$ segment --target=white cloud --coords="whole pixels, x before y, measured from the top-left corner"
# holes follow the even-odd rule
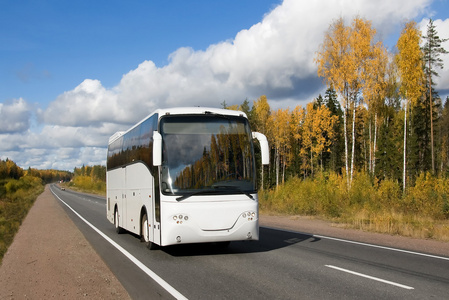
[[[56,148],[48,149],[38,148],[28,149],[25,156],[22,151],[9,151],[3,152],[0,156],[3,160],[14,157],[14,162],[23,168],[33,167],[39,169],[56,169],[73,171],[74,167],[80,167],[83,165],[105,165],[107,152],[105,148],[91,147],[79,147],[77,148]]]
[[[13,135],[0,136],[0,142],[6,141],[17,146],[0,147],[9,151],[20,149],[46,149],[40,163],[26,160],[40,166],[48,164],[58,168],[67,168],[104,160],[107,138],[116,131],[126,129],[159,107],[182,106],[218,106],[225,100],[227,104],[241,104],[245,99],[254,100],[265,93],[273,108],[302,105],[314,98],[323,90],[322,80],[317,77],[313,59],[325,32],[333,20],[343,17],[348,23],[357,15],[372,21],[381,38],[387,38],[391,33],[399,31],[405,20],[414,18],[425,13],[430,4],[431,0],[375,1],[348,0],[314,1],[287,0],[267,14],[262,21],[245,30],[240,31],[233,39],[210,45],[205,51],[197,51],[191,48],[180,48],[169,55],[169,64],[159,68],[150,60],[144,61],[135,69],[124,75],[118,85],[110,89],[103,87],[100,81],[87,79],[73,89],[58,96],[45,111],[39,111],[38,116],[45,124],[39,133],[30,132],[27,138],[20,141],[20,137]],[[445,85],[447,75],[441,77],[441,84]],[[27,122],[18,127],[23,130],[27,128]],[[448,72],[448,62],[444,72]],[[445,22],[445,30],[449,27]]]
[[[16,99],[11,102],[0,103],[0,134],[19,132],[26,131],[29,127],[30,123],[31,109],[27,102],[21,98],[20,99]]]
[[[56,98],[44,112],[40,112],[40,117],[46,124],[55,124],[67,126],[87,126],[100,123],[115,118],[116,122],[121,122],[120,118],[121,114],[118,106],[116,93],[103,87],[100,81],[96,80],[87,79],[71,91],[66,92]]]

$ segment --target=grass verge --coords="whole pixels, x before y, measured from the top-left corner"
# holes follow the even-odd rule
[[[346,177],[333,173],[323,173],[312,179],[306,179],[292,178],[283,185],[273,190],[259,192],[260,209],[262,213],[289,215],[299,215],[314,216],[340,224],[346,227],[394,235],[399,235],[416,238],[429,238],[442,241],[449,241],[449,180],[445,178],[437,178],[427,174],[422,174],[416,181],[415,186],[403,193],[398,183],[388,180],[380,182],[363,173],[356,174],[351,186],[348,190]]]
[[[37,198],[44,191],[44,186],[40,178],[29,176],[24,176],[17,180],[15,179],[7,179],[0,181],[0,264],[1,266],[2,259],[8,248],[13,241],[14,237],[27,214]]]

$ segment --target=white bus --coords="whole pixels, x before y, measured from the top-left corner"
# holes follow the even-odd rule
[[[124,229],[138,235],[151,249],[159,246],[187,243],[220,242],[226,244],[231,241],[244,240],[259,240],[258,203],[253,137],[260,141],[262,164],[269,164],[269,152],[267,138],[261,133],[251,132],[247,117],[243,112],[220,109],[191,107],[186,108],[159,109],[125,132],[118,132],[110,137],[108,146],[107,169],[107,217],[119,234]]]

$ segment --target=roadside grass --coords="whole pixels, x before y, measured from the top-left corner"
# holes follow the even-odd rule
[[[399,235],[416,238],[428,238],[443,241],[449,241],[449,178],[439,178],[423,173],[417,179],[415,185],[403,193],[399,184],[390,180],[379,181],[365,173],[357,173],[349,190],[347,186],[346,177],[333,173],[322,173],[311,179],[292,178],[278,188],[259,192],[260,212],[268,214],[295,215],[314,216],[340,224],[339,226],[395,235]]]
[[[39,195],[43,192],[44,186],[40,178],[31,176],[24,176],[19,179],[5,179],[0,181],[0,264],[1,266],[2,259],[13,240],[23,220]]]

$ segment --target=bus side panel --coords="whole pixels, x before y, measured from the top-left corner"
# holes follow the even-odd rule
[[[124,168],[118,168],[107,172],[107,217],[110,222],[114,224],[114,217],[115,207],[117,206],[121,215],[124,213],[123,208],[123,201],[122,196],[123,198],[124,180]]]
[[[153,179],[147,167],[142,163],[134,163],[126,167],[126,188],[125,192],[127,203],[126,229],[136,234],[140,235],[141,231],[140,229],[141,223],[141,212],[144,207],[147,211],[147,215],[149,220],[149,224],[152,224],[152,201]]]

